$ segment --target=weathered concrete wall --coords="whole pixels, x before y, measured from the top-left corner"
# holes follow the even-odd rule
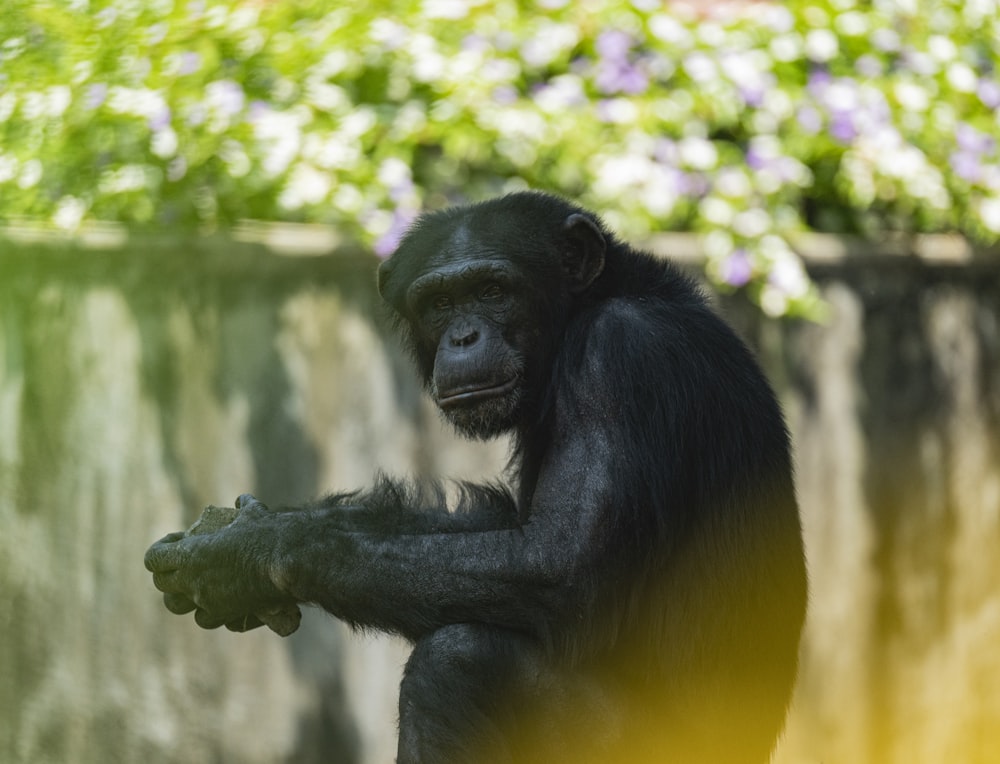
[[[769,362],[780,381],[797,446],[799,489],[804,518],[813,592],[798,697],[780,762],[1000,763],[1000,259],[963,265],[931,265],[916,259],[890,258],[866,264],[846,262],[812,269],[833,309],[829,326],[761,326]]]
[[[0,243],[0,677],[0,762],[389,762],[394,750],[394,701],[405,648],[392,640],[352,636],[334,620],[311,610],[301,630],[285,641],[263,630],[244,635],[205,631],[164,611],[140,559],[151,540],[188,524],[205,504],[227,502],[246,489],[277,503],[367,483],[377,465],[396,473],[431,472],[473,478],[494,473],[504,463],[505,445],[482,446],[453,440],[420,394],[407,361],[379,327],[371,258],[347,253],[327,258],[283,258],[231,241],[173,243],[99,252]],[[777,762],[866,763],[1000,762],[1000,262],[958,267],[896,257],[887,261],[842,261],[813,268],[833,310],[828,326],[767,322],[734,300],[724,307],[757,347],[786,405],[795,440],[813,599],[797,697]]]

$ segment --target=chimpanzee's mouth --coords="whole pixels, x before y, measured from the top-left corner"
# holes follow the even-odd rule
[[[516,376],[501,384],[488,386],[472,385],[461,387],[457,389],[438,394],[437,403],[442,408],[471,405],[486,400],[507,395],[515,389],[520,381]]]

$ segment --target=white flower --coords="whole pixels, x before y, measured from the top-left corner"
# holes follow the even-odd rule
[[[19,161],[13,156],[4,154],[0,151],[0,183],[4,183],[13,179],[17,176],[19,167]]]
[[[147,89],[139,89],[116,86],[109,89],[107,104],[108,108],[113,112],[151,119],[162,114],[169,109],[163,95],[159,92]]]
[[[408,51],[412,59],[412,72],[414,79],[420,82],[432,82],[441,78],[447,67],[447,59],[439,52],[435,39],[427,34],[415,34],[408,41]]]
[[[467,17],[469,4],[465,0],[424,0],[423,5],[423,17],[430,19],[459,20]]]
[[[867,34],[869,26],[866,15],[858,11],[850,11],[836,15],[835,22],[835,26],[838,32],[846,36],[861,36]]]
[[[894,93],[897,101],[902,108],[909,111],[920,112],[926,111],[930,103],[930,97],[926,89],[915,83],[907,81],[897,82],[894,88]]]
[[[225,164],[228,174],[234,178],[240,178],[246,176],[249,172],[251,168],[251,162],[242,144],[238,141],[230,139],[225,141],[220,148],[219,155]]]
[[[613,98],[604,100],[599,103],[599,112],[602,119],[609,123],[622,125],[634,123],[638,118],[640,113],[638,108],[633,100],[626,98]]]
[[[594,175],[597,182],[596,192],[606,198],[613,198],[622,194],[628,189],[643,184],[652,176],[652,163],[649,158],[638,154],[623,154],[625,155],[605,156],[596,158],[594,163],[595,171]]]
[[[653,36],[662,41],[676,46],[685,48],[690,47],[693,41],[690,31],[673,17],[665,14],[657,14],[649,18],[648,22],[649,30]]]
[[[741,198],[747,196],[752,190],[750,182],[745,173],[742,169],[732,167],[728,167],[721,170],[716,177],[715,182],[715,190],[720,194],[726,197],[733,198]]]
[[[586,102],[586,96],[582,81],[576,74],[564,74],[552,78],[546,86],[541,88],[534,96],[534,101],[540,109],[548,114],[556,114],[563,113],[568,109]]]
[[[47,106],[44,94],[35,91],[31,91],[23,95],[21,109],[21,116],[28,122],[32,122],[41,118],[45,112]]]
[[[640,193],[640,199],[647,212],[656,217],[666,217],[671,213],[678,199],[675,179],[664,167],[656,165],[652,168],[651,175]]]
[[[965,64],[960,62],[954,62],[948,67],[946,75],[949,82],[957,91],[967,93],[972,93],[976,91],[978,84],[978,79],[972,68]]]
[[[324,111],[333,112],[348,108],[350,104],[350,99],[345,90],[338,86],[311,77],[305,84],[305,101]]]
[[[570,50],[579,42],[579,34],[577,28],[569,24],[543,23],[534,35],[522,45],[521,54],[524,61],[530,65],[543,68],[565,52]]]
[[[732,230],[737,234],[748,239],[752,238],[756,238],[767,232],[771,227],[771,220],[767,212],[759,208],[752,208],[743,211],[736,215],[732,222]]]
[[[788,311],[788,298],[784,292],[779,288],[769,284],[761,290],[760,298],[760,305],[765,314],[773,318],[782,316]]]
[[[338,186],[331,200],[333,206],[341,213],[356,215],[362,209],[364,202],[364,198],[360,190],[355,185],[346,183]]]
[[[323,202],[330,193],[332,186],[331,176],[308,165],[300,163],[293,169],[285,187],[280,194],[278,201],[279,205],[288,210],[298,209],[308,204],[313,205]]]
[[[811,60],[822,63],[831,60],[838,54],[839,44],[836,35],[826,29],[812,29],[807,35],[805,41],[805,53]]]
[[[57,204],[57,208],[53,215],[53,223],[59,228],[66,230],[76,230],[86,211],[86,204],[81,200],[73,196],[68,195],[61,198]]]
[[[729,256],[733,251],[735,245],[732,237],[727,231],[721,230],[713,230],[704,236],[703,247],[705,254],[709,259],[716,260]]]
[[[682,65],[684,70],[693,81],[697,83],[703,83],[715,79],[717,75],[717,70],[716,65],[712,58],[702,52],[698,51],[692,53],[684,58]]]
[[[953,60],[957,54],[957,47],[951,39],[942,35],[934,35],[929,38],[927,44],[930,55],[943,63]]]
[[[795,103],[786,91],[780,89],[775,87],[771,87],[765,92],[764,99],[764,110],[779,120],[787,119],[793,115],[795,107]]]
[[[267,176],[274,177],[284,172],[299,153],[302,142],[301,126],[302,118],[297,111],[275,111],[268,108],[253,116],[254,133],[258,143],[262,144],[262,169]]]
[[[718,159],[717,151],[713,143],[706,139],[692,136],[682,139],[677,145],[681,161],[689,167],[698,170],[711,170],[716,166]]]
[[[7,121],[13,113],[17,103],[17,97],[15,93],[11,91],[0,93],[0,123]]]
[[[730,227],[734,220],[735,212],[731,204],[725,200],[717,197],[707,197],[700,202],[699,207],[699,211],[703,219],[715,225],[726,228]]]
[[[69,105],[72,97],[70,87],[57,85],[49,88],[47,92],[47,107],[46,111],[48,116],[54,118],[58,118],[65,112]]]
[[[793,298],[799,298],[805,295],[808,290],[809,282],[800,260],[785,247],[774,260],[769,273],[769,283],[779,289],[786,295]]]
[[[399,158],[392,157],[383,161],[378,168],[377,175],[380,184],[386,188],[395,188],[411,182],[411,171],[409,166]]]
[[[696,33],[699,40],[707,47],[713,49],[717,49],[722,47],[726,40],[726,31],[720,24],[712,21],[702,21],[696,28]]]
[[[39,183],[43,174],[43,167],[41,162],[37,159],[28,159],[22,166],[18,181],[18,186],[23,189],[27,189],[33,187]]]
[[[774,59],[781,62],[789,62],[797,60],[801,56],[802,50],[802,41],[800,35],[793,33],[778,35],[772,39],[769,46],[770,52]]]
[[[792,13],[784,6],[767,4],[758,9],[755,8],[755,13],[759,10],[762,15],[762,22],[772,30],[777,33],[782,33],[787,32],[794,28],[795,19]]]
[[[895,52],[900,48],[901,42],[899,35],[895,30],[886,28],[880,28],[873,31],[870,39],[876,49],[886,52]]]
[[[146,185],[146,174],[143,166],[131,164],[132,165],[124,165],[116,170],[105,170],[98,179],[98,187],[101,192],[108,195],[137,191],[144,189]]]
[[[344,136],[338,133],[328,133],[324,135],[313,133],[305,136],[302,143],[301,156],[309,161],[319,168],[327,170],[344,169],[356,166],[362,160],[362,153],[358,141]]]
[[[409,31],[405,26],[387,18],[378,18],[373,20],[369,29],[369,35],[371,39],[385,49],[394,50],[404,45],[409,35]]]
[[[168,164],[166,174],[168,182],[176,182],[180,180],[186,175],[187,169],[187,163],[183,156],[179,156],[173,158]]]
[[[165,159],[175,156],[178,146],[178,138],[176,133],[172,128],[168,127],[154,132],[152,136],[150,150],[155,156]]]
[[[992,232],[1000,234],[1000,195],[981,199],[978,206],[978,212],[983,225]]]
[[[351,140],[356,140],[367,133],[377,125],[377,116],[373,109],[369,107],[359,106],[354,109],[341,120],[338,130],[340,134]]]

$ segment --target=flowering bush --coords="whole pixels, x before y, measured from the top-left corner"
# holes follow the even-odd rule
[[[419,209],[527,186],[558,191],[602,211],[612,225],[632,237],[667,228],[703,232],[710,276],[723,288],[747,288],[769,314],[810,312],[816,297],[785,236],[803,229],[856,232],[956,230],[990,242],[1000,237],[1000,77],[998,0],[810,0],[779,5],[754,3],[721,19],[666,11],[654,0],[415,1],[359,6],[299,0],[6,0],[0,24],[0,218],[38,217],[70,230],[86,219],[117,220],[133,225],[226,225],[243,218],[328,222],[388,253]]]

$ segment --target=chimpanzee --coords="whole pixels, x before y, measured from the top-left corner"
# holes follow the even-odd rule
[[[794,681],[806,599],[806,576],[787,431],[776,399],[750,352],[676,266],[620,242],[595,215],[562,199],[532,191],[423,215],[410,230],[394,255],[379,268],[378,283],[435,403],[459,432],[476,439],[513,434],[509,485],[461,485],[457,506],[449,508],[440,487],[379,477],[372,489],[334,496],[300,509],[271,510],[248,494],[238,498],[239,515],[228,527],[202,535],[172,534],[149,548],[145,562],[172,613],[191,612],[202,627],[241,630],[261,624],[254,614],[299,603],[312,603],[355,626],[400,634],[414,644],[399,692],[399,763],[510,762],[765,762],[781,730]]]

